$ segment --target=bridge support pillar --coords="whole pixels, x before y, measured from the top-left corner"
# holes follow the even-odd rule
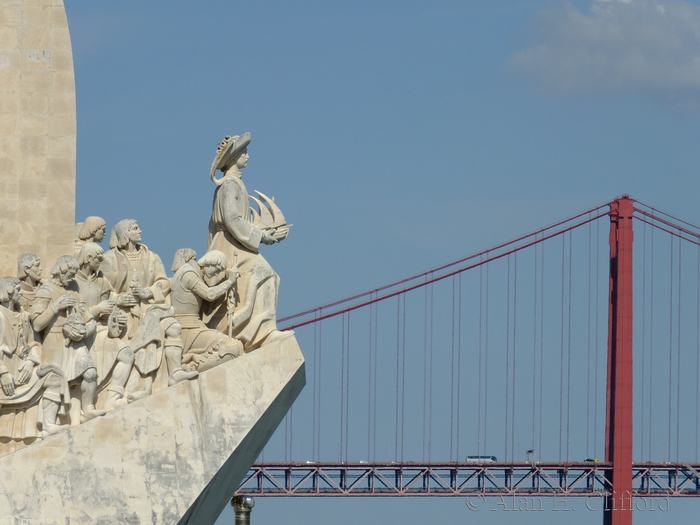
[[[634,201],[626,195],[611,203],[610,257],[608,363],[606,419],[606,462],[612,463],[612,495],[606,498],[604,513],[604,525],[632,525],[633,497],[632,493],[633,427],[633,221]]]

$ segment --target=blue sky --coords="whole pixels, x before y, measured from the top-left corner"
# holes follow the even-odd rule
[[[274,197],[293,226],[289,239],[263,252],[282,277],[280,315],[290,314],[381,285],[483,249],[626,194],[697,224],[700,218],[696,201],[700,118],[700,2],[695,0],[535,0],[339,1],[335,0],[166,2],[65,0],[71,29],[76,74],[78,117],[78,221],[88,215],[102,215],[110,226],[125,217],[138,219],[145,243],[169,265],[175,249],[188,246],[203,254],[214,187],[207,176],[217,143],[225,134],[253,133],[245,184]],[[542,521],[542,513],[469,513],[462,500],[434,499],[401,501],[259,500],[253,522],[321,523],[384,522],[394,518],[412,524],[436,516],[444,523]],[[637,522],[659,523],[682,518],[681,510],[661,515],[638,513]],[[574,523],[599,523],[599,513],[575,512],[566,517]],[[559,513],[545,514],[554,523]]]

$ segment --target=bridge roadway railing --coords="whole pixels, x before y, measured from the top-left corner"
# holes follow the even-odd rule
[[[261,463],[253,465],[236,493],[259,497],[272,496],[318,497],[323,496],[561,496],[603,497],[611,495],[611,464],[595,462],[535,463],[424,463],[414,462],[366,463],[336,463],[307,462],[303,463]],[[700,496],[700,464],[676,463],[647,463],[633,463],[633,497],[655,496],[659,497]]]

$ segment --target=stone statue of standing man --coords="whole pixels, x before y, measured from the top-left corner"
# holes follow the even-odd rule
[[[260,244],[272,245],[285,239],[289,231],[289,226],[273,200],[258,192],[259,199],[249,196],[240,171],[247,166],[249,157],[247,148],[251,140],[250,132],[239,136],[227,137],[219,144],[210,175],[217,187],[214,196],[212,215],[209,226],[208,251],[218,250],[224,253],[231,267],[238,270],[239,276],[234,296],[215,303],[205,315],[208,325],[241,341],[246,352],[256,349],[281,335],[276,326],[276,311],[280,278],[259,252]],[[259,209],[250,208],[250,198],[258,203]],[[222,178],[216,179],[217,169],[225,173]]]

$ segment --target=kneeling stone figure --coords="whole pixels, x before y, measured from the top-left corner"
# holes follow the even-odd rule
[[[197,261],[192,260],[180,266],[171,280],[171,302],[175,312],[175,319],[182,325],[183,355],[183,367],[190,370],[204,371],[223,361],[238,357],[244,350],[241,342],[206,326],[200,316],[203,302],[215,301],[231,291],[235,285],[237,274],[236,270],[227,270],[228,262],[226,256],[221,251],[210,251]],[[233,307],[231,303],[229,315],[233,315]],[[210,286],[206,282],[218,283]]]

